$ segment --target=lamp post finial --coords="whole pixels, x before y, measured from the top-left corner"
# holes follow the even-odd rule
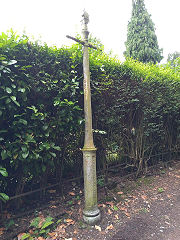
[[[85,10],[84,8],[83,16],[82,14],[84,24],[87,25],[89,22],[89,15]]]

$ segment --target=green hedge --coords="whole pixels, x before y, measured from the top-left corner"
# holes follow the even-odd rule
[[[1,190],[11,196],[20,193],[24,190],[37,185],[43,187],[52,179],[56,181],[61,181],[62,177],[71,176],[77,176],[82,173],[82,155],[80,149],[83,145],[84,128],[83,107],[83,88],[82,47],[76,44],[71,47],[54,48],[39,44],[30,42],[26,36],[17,36],[11,31],[6,34],[2,33],[0,37],[0,148],[1,157],[0,167],[7,170],[9,177],[0,176]],[[98,148],[97,155],[97,168],[102,168],[108,159],[108,154],[114,151],[119,162],[125,163],[134,166],[138,173],[147,168],[148,164],[159,159],[150,156],[160,154],[165,151],[171,153],[179,151],[180,145],[179,127],[180,123],[180,73],[172,69],[168,66],[148,65],[129,59],[122,63],[103,52],[103,45],[95,39],[90,40],[98,46],[99,50],[90,50],[91,81],[94,137],[95,143]]]

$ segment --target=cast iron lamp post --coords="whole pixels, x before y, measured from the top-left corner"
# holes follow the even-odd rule
[[[83,83],[84,93],[84,104],[85,126],[85,135],[84,146],[82,150],[83,154],[83,160],[84,182],[85,205],[83,212],[83,218],[85,222],[91,225],[95,224],[99,221],[101,217],[100,212],[97,205],[97,190],[96,167],[96,149],[94,145],[93,139],[92,122],[91,97],[90,81],[89,58],[88,47],[97,48],[88,43],[88,38],[89,32],[87,26],[89,19],[89,15],[84,10],[83,19],[83,28],[82,32],[83,36],[83,41],[81,41],[72,37],[68,36],[67,37],[72,39],[82,44],[83,46],[83,69],[84,79]]]

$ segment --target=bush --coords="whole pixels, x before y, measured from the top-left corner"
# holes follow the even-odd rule
[[[3,192],[11,196],[22,193],[25,186],[27,190],[37,185],[44,186],[50,181],[61,181],[62,177],[82,175],[82,155],[80,149],[83,145],[84,128],[83,111],[83,80],[82,57],[82,47],[76,44],[71,47],[54,48],[39,44],[30,42],[26,36],[19,37],[11,31],[7,34],[3,33],[0,37],[0,73],[1,77],[0,88],[0,151],[1,155],[0,166],[7,169],[9,175],[1,180]],[[158,158],[152,158],[153,155],[159,155],[165,151],[169,153],[179,152],[180,146],[179,123],[180,107],[180,74],[167,66],[161,66],[141,63],[132,59],[128,59],[123,63],[103,52],[103,45],[95,39],[90,40],[99,46],[99,50],[90,49],[91,82],[94,138],[97,149],[97,167],[102,168],[107,162],[109,153],[116,152],[116,160],[133,166],[139,173],[148,167],[148,163],[157,162]]]

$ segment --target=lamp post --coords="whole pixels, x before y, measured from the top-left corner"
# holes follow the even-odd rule
[[[88,47],[92,48],[97,49],[97,48],[88,43],[88,39],[89,33],[87,25],[89,21],[89,15],[85,10],[82,16],[83,16],[83,27],[82,31],[83,37],[83,41],[77,39],[69,36],[66,36],[82,44],[83,46],[83,69],[84,79],[83,83],[84,93],[84,104],[85,126],[85,133],[84,146],[82,150],[83,154],[83,161],[84,183],[85,205],[83,212],[83,218],[85,222],[91,225],[95,224],[100,220],[101,216],[100,211],[97,205],[97,190],[96,167],[96,149],[93,141],[92,120],[91,97],[90,81],[89,58]]]
[[[84,90],[84,103],[85,125],[85,135],[84,146],[82,150],[83,152],[83,160],[84,180],[85,202],[85,206],[83,214],[84,221],[90,224],[93,224],[100,220],[100,212],[97,205],[97,191],[96,168],[96,149],[94,145],[93,139],[92,124],[92,120],[91,99],[90,78],[89,61],[88,46],[89,48],[88,41],[88,37],[89,33],[88,30],[87,25],[89,21],[89,16],[84,10],[83,19],[83,29],[82,31],[84,44],[83,51],[83,66],[84,80],[83,84]]]

